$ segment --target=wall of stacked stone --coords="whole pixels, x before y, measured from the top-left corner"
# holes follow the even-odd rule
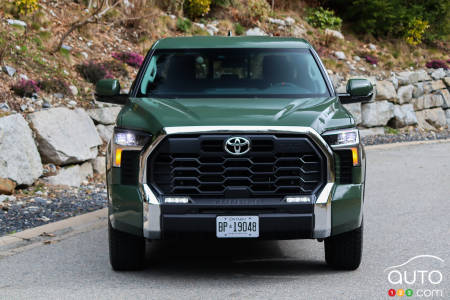
[[[356,119],[362,135],[384,134],[384,126],[389,126],[395,128],[402,128],[408,126],[414,126],[421,130],[440,130],[450,127],[450,70],[438,69],[439,70],[429,69],[425,70],[408,71],[397,73],[392,73],[390,77],[384,79],[372,77],[360,76],[353,76],[350,78],[365,78],[371,81],[374,86],[374,95],[372,101],[363,104],[359,103],[344,105],[353,114]],[[339,92],[345,92],[346,79],[337,75],[330,75],[333,82]]]

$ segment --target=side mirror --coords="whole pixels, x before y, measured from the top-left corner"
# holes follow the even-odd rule
[[[102,79],[96,84],[96,88],[95,95],[97,101],[123,105],[127,102],[128,98],[128,94],[120,94],[120,84],[118,80],[114,79]]]
[[[338,94],[340,101],[344,104],[360,102],[367,102],[371,100],[373,95],[373,87],[369,80],[363,79],[350,79],[347,84],[347,93],[343,94]]]

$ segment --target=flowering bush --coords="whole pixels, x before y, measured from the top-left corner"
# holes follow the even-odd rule
[[[426,30],[430,27],[429,23],[420,19],[414,18],[409,24],[408,29],[406,32],[405,36],[406,42],[410,45],[414,46],[419,44],[421,43]]]
[[[38,0],[15,0],[14,3],[15,5],[18,9],[20,14],[27,14],[32,12],[38,9]]]
[[[372,65],[377,65],[378,61],[378,60],[375,56],[367,55],[365,58],[366,62],[367,62]]]
[[[437,60],[432,60],[426,63],[426,67],[429,68],[437,69],[442,68],[446,70],[448,69],[448,67],[445,61]],[[450,60],[446,61],[449,63],[450,63]]]
[[[89,82],[96,84],[99,80],[107,78],[113,78],[113,74],[112,73],[104,64],[91,61],[88,62],[83,64],[78,65],[76,68],[80,75]]]
[[[112,54],[112,57],[121,61],[133,67],[138,68],[142,65],[144,58],[143,56],[137,53],[133,52],[116,52]]]
[[[40,89],[37,84],[37,82],[33,80],[29,80],[21,79],[21,80],[12,86],[11,88],[18,96],[25,97],[31,97],[33,93],[37,93]]]
[[[37,86],[43,91],[49,93],[60,93],[64,95],[70,95],[71,91],[68,84],[63,80],[55,78],[51,78],[53,79],[46,79],[40,80],[37,82]]]
[[[211,0],[187,0],[185,5],[189,17],[193,19],[199,17],[206,15],[209,11],[210,10]]]

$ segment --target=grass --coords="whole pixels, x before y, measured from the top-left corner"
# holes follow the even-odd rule
[[[393,128],[388,126],[385,126],[384,129],[385,129],[385,133],[388,134],[398,135],[399,134],[399,130]]]

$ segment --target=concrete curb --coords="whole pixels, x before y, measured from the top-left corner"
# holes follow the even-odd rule
[[[107,207],[99,210],[48,224],[29,229],[13,234],[1,237],[0,238],[0,256],[7,256],[21,251],[42,243],[49,243],[62,240],[64,238],[83,232],[88,231],[93,228],[104,226],[106,224],[107,214]]]
[[[363,147],[368,150],[385,149],[390,149],[400,147],[405,147],[418,145],[431,144],[450,143],[450,139],[443,139],[439,140],[430,140],[420,141],[402,142],[385,144],[373,145],[369,145]]]

